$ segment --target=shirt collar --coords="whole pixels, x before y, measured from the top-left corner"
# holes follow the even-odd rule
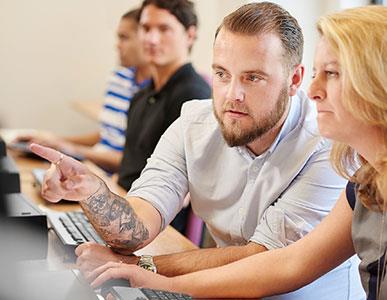
[[[186,73],[190,73],[193,68],[191,63],[186,63],[176,70],[175,72],[161,88],[159,91],[155,91],[153,78],[151,81],[149,86],[148,87],[149,91],[149,95],[157,98],[158,96],[163,94],[165,90],[166,91],[170,91],[170,87],[173,86],[178,85],[181,80],[181,76]]]
[[[296,96],[290,98],[289,104],[290,106],[288,114],[282,127],[279,133],[270,147],[263,153],[257,156],[252,152],[245,146],[241,146],[237,149],[239,153],[247,155],[253,159],[260,157],[266,157],[266,155],[271,154],[275,150],[278,145],[293,129],[298,123],[299,118],[301,111],[301,104],[298,98],[300,96],[296,95]]]

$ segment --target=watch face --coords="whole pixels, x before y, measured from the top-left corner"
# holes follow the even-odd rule
[[[138,263],[139,266],[149,271],[156,273],[157,271],[155,264],[154,264],[152,256],[145,255],[141,257]]]
[[[156,272],[156,269],[154,265],[150,264],[147,264],[145,263],[141,265],[141,267],[147,270],[154,272]]]

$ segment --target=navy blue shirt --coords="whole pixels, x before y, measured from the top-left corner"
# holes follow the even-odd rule
[[[348,181],[346,188],[346,196],[349,204],[352,209],[353,210],[354,210],[356,201],[356,184],[352,182]]]

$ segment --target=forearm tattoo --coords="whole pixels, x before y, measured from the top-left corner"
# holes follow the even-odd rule
[[[149,232],[142,222],[138,217],[128,201],[115,194],[111,193],[105,184],[101,182],[101,186],[97,192],[81,203],[81,205],[93,224],[106,241],[114,247],[119,248],[137,250],[149,237]]]

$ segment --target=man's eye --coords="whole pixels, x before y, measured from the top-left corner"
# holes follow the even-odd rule
[[[252,75],[248,75],[247,78],[249,81],[256,82],[262,79],[257,75],[251,74]]]
[[[150,31],[150,27],[146,25],[141,25],[140,29],[144,32],[149,32]]]
[[[216,71],[215,74],[218,78],[224,78],[225,77],[225,73],[222,71]]]

